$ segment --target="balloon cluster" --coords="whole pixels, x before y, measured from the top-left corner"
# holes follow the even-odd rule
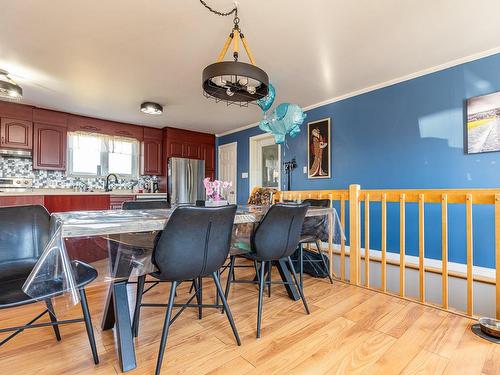
[[[283,103],[279,104],[272,112],[270,117],[267,116],[267,111],[272,107],[276,94],[273,84],[269,84],[269,91],[267,96],[257,101],[257,103],[264,113],[264,119],[260,121],[259,128],[264,131],[270,133],[274,136],[276,144],[283,144],[285,141],[285,137],[288,133],[293,138],[297,136],[300,131],[300,126],[307,116],[297,104]]]

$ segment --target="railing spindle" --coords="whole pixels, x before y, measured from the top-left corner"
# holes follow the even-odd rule
[[[425,266],[424,262],[425,256],[425,224],[425,199],[424,194],[420,194],[419,197],[419,298],[421,303],[425,302]]]
[[[467,314],[471,316],[473,315],[473,235],[472,212],[472,195],[467,193],[466,198],[466,232],[467,254]]]
[[[387,292],[386,262],[387,242],[387,201],[386,203],[387,198],[386,193],[383,193],[381,203],[381,236],[381,288],[383,292]]]
[[[350,270],[349,279],[351,284],[358,285],[359,275],[359,230],[360,232],[359,223],[360,223],[359,216],[359,194],[360,186],[355,184],[349,186],[349,209],[350,231]]]
[[[370,247],[370,216],[369,218],[370,212],[370,195],[366,193],[365,200],[365,286],[368,287],[370,286],[370,276],[369,269],[370,257],[369,253]]]
[[[500,320],[500,194],[495,194],[495,234],[496,262],[495,260],[496,266],[496,318]]]
[[[400,292],[400,296],[405,296],[405,204],[406,198],[405,194],[401,194],[400,197]]]
[[[442,194],[441,213],[442,235],[442,306],[444,309],[448,309],[448,245],[448,212],[447,207],[448,203],[447,194]]]

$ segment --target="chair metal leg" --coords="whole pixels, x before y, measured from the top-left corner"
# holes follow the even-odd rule
[[[291,259],[289,256],[287,259],[289,266],[290,266],[294,281],[297,286],[299,293],[305,308],[307,314],[311,314],[310,313],[306,300],[304,296],[302,287],[299,283],[297,279],[297,275],[294,268],[293,269],[293,264]]]
[[[228,300],[232,278],[234,274],[234,270],[235,256],[231,256],[230,259],[229,271],[226,283],[225,291],[224,294],[226,301]],[[224,313],[224,309],[223,307],[221,313]]]
[[[256,260],[253,261],[256,274],[256,279],[259,283],[260,281],[260,277],[258,265]]]
[[[303,285],[303,244],[300,244],[299,247],[299,268],[300,286],[302,289]]]
[[[57,323],[57,319],[51,299],[50,299],[45,300],[45,301],[50,319],[52,323]],[[61,337],[59,327],[57,324],[52,326],[56,337],[57,341],[61,341]]]
[[[94,361],[95,365],[99,364],[99,360],[98,355],[95,339],[91,317],[89,310],[88,305],[86,294],[83,288],[79,290],[82,310],[88,337],[91,348]]]
[[[203,316],[203,310],[202,305],[203,301],[202,292],[203,284],[202,277],[198,277],[198,292],[197,290],[198,296],[197,298],[199,306],[198,307],[198,319],[200,319],[201,320]]]
[[[228,305],[224,294],[223,293],[217,273],[213,273],[213,278],[217,289],[217,293],[220,297],[221,300],[224,307],[224,311],[225,311],[230,324],[238,346],[242,345],[241,344],[240,338],[235,325],[232,314]]]
[[[258,305],[257,326],[257,332],[256,337],[259,338],[261,337],[261,326],[262,310],[263,294],[264,290],[265,272],[265,262],[261,262],[260,274],[259,283],[259,290]]]
[[[215,304],[218,305],[219,305],[219,297],[218,293],[216,293],[215,300]],[[220,281],[220,270],[221,269],[217,270],[217,276]]]
[[[268,263],[267,277],[268,287],[268,296],[270,299],[271,295],[271,285],[272,267],[272,263],[270,260]]]
[[[142,299],[145,283],[146,275],[142,276],[139,276],[137,281],[136,302],[134,311],[132,328],[133,336],[136,337],[138,336],[138,332],[140,319],[140,311],[141,307]]]
[[[323,265],[328,277],[331,284],[333,284],[333,280],[331,276],[329,271],[329,267],[326,262],[325,257],[321,249],[321,245],[320,240],[316,240],[316,245],[318,252],[320,255]]]
[[[192,281],[189,293],[190,295],[194,290],[196,300],[198,305],[201,305],[201,301],[199,299],[200,296],[199,291],[198,279],[196,278],[195,277]],[[201,319],[200,315],[200,311],[199,311],[198,312],[198,319]],[[177,293],[175,296],[177,297]],[[199,307],[198,309],[199,310]],[[175,320],[175,317],[174,318]]]
[[[177,281],[173,281],[170,292],[168,306],[166,312],[164,324],[162,334],[159,351],[155,373],[156,375],[160,374],[165,349],[166,349],[167,340],[170,324],[171,317],[174,303],[177,286]]]

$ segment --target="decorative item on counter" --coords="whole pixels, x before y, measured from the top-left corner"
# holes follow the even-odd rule
[[[300,125],[304,122],[306,115],[298,105],[287,103],[281,103],[274,109],[270,118],[265,117],[259,124],[259,128],[264,131],[272,134],[275,138],[275,144],[283,144],[285,141],[285,137],[288,133],[293,138],[297,136],[300,132]]]
[[[232,182],[216,180],[213,181],[208,177],[203,180],[203,183],[206,191],[206,195],[208,199],[205,203],[205,207],[210,207],[223,206],[228,204],[227,197],[226,199],[226,194],[229,188],[232,187]]]

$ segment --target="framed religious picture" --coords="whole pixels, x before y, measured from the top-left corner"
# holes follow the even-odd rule
[[[471,154],[489,152],[500,151],[500,138],[499,134],[500,124],[500,92],[490,94],[467,99],[466,148],[466,153]]]
[[[307,127],[308,155],[308,179],[331,178],[331,163],[330,159],[331,147],[330,118],[324,119],[308,123]]]

